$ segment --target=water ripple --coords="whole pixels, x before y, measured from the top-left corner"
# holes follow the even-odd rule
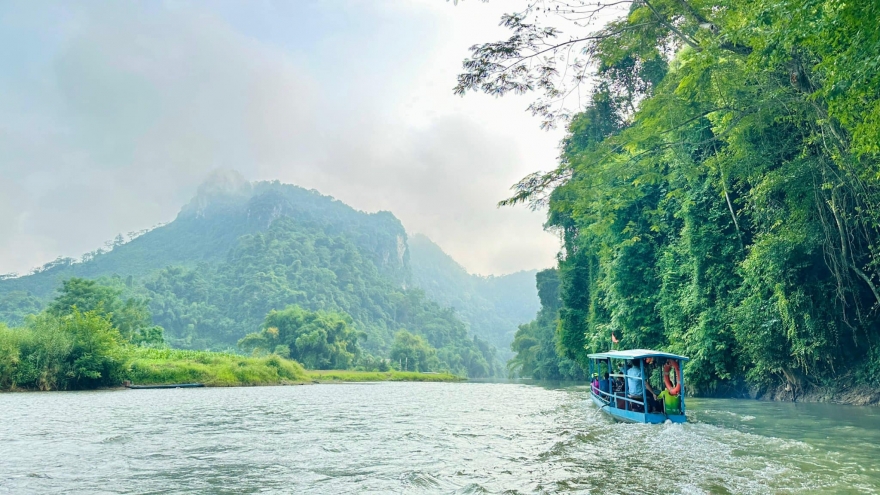
[[[626,425],[612,422],[589,403],[584,387],[548,389],[533,385],[474,383],[458,384],[386,383],[317,386],[12,394],[0,394],[0,493],[403,493],[506,494],[545,493],[725,493],[748,494],[810,492],[877,493],[880,475],[873,461],[880,455],[877,418],[865,412],[843,420],[826,411],[740,401],[690,401],[693,423],[684,425]]]

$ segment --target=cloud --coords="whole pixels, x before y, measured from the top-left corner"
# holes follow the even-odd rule
[[[351,204],[389,210],[399,217],[409,231],[422,233],[440,243],[442,247],[473,272],[489,273],[508,273],[519,269],[549,266],[548,247],[555,253],[555,240],[542,232],[543,214],[512,208],[497,209],[497,200],[507,197],[512,175],[508,170],[523,150],[503,134],[496,134],[461,116],[439,117],[422,129],[391,128],[379,139],[371,139],[377,134],[369,133],[362,139],[353,139],[333,149],[317,168],[300,171],[286,171],[290,181],[317,184],[320,191],[332,191],[335,196]]]
[[[138,230],[172,218],[213,168],[233,168],[250,179],[278,179],[317,189],[365,211],[391,210],[410,231],[426,233],[471,271],[489,274],[551,265],[558,243],[541,229],[542,215],[519,209],[497,209],[494,205],[507,194],[509,185],[532,170],[552,167],[558,135],[541,135],[536,122],[522,112],[526,102],[452,96],[450,89],[466,47],[490,35],[480,30],[493,25],[497,9],[401,1],[381,3],[351,1],[344,10],[322,4],[224,3],[213,4],[157,3],[8,4],[0,7],[0,27],[16,26],[0,36],[0,43],[26,47],[23,52],[0,50],[0,64],[11,69],[0,78],[0,231],[0,272],[25,270],[61,255],[74,256],[94,249],[120,232]]]
[[[255,159],[269,147],[266,136],[277,141],[300,135],[296,156],[307,158],[314,143],[304,133],[314,112],[316,86],[287,54],[237,33],[219,18],[188,8],[151,11],[133,3],[108,3],[70,11],[78,27],[53,55],[40,75],[52,82],[33,87],[27,79],[1,93],[3,101],[19,98],[33,103],[24,111],[37,116],[31,126],[5,121],[0,146],[3,197],[16,200],[0,211],[2,265],[0,270],[22,270],[60,254],[74,255],[94,249],[117,233],[143,228],[172,218],[211,169],[231,166],[247,174],[257,169]],[[21,246],[30,244],[28,240],[41,239],[46,245],[35,252],[21,253]]]

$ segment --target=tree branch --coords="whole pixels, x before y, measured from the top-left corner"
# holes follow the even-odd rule
[[[663,17],[659,13],[650,3],[648,0],[641,0],[653,13],[660,23],[662,24],[675,34],[691,47],[698,51],[702,48],[698,44],[675,27]]]

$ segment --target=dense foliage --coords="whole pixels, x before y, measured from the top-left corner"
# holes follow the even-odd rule
[[[145,301],[131,298],[122,300],[121,289],[87,280],[74,278],[63,282],[58,295],[43,312],[26,316],[23,326],[11,329],[0,323],[0,389],[16,389],[56,390],[85,389],[118,385],[126,372],[131,350],[136,346],[160,346],[164,345],[162,328],[152,325]]]
[[[150,312],[145,299],[129,298],[123,300],[120,296],[124,289],[110,285],[99,284],[95,281],[75,278],[63,281],[58,295],[46,310],[50,315],[63,316],[77,311],[84,312],[92,312],[107,319],[120,333],[122,338],[134,344],[157,345],[164,344],[163,328],[152,324]]]
[[[13,325],[18,325],[22,324],[28,315],[35,314],[41,311],[43,307],[43,301],[28,292],[16,290],[5,293],[0,298],[0,321],[4,321],[8,324]]]
[[[351,317],[344,314],[320,311],[316,312],[307,311],[297,306],[290,306],[280,311],[272,310],[265,318],[262,331],[249,334],[238,342],[238,347],[251,352],[258,350],[294,359],[310,369],[347,369],[351,367],[360,352],[357,333],[352,327]]]
[[[427,299],[420,290],[400,288],[382,274],[374,263],[365,257],[346,235],[328,236],[319,226],[299,224],[291,218],[283,217],[274,221],[267,231],[243,237],[224,263],[203,265],[191,270],[173,267],[162,270],[144,285],[150,297],[154,321],[165,328],[169,340],[173,345],[186,348],[220,348],[233,345],[250,330],[260,328],[268,312],[295,304],[310,311],[329,311],[349,315],[356,330],[362,333],[361,346],[370,353],[387,356],[395,333],[402,328],[423,336],[437,349],[446,370],[471,376],[491,376],[498,368],[492,349],[483,350],[468,336],[466,327],[453,312]]]
[[[586,374],[576,362],[565,357],[560,351],[557,337],[558,315],[561,306],[560,289],[560,282],[557,270],[549,269],[538,272],[536,276],[537,291],[542,305],[534,321],[520,325],[510,348],[517,354],[508,363],[508,368],[512,375],[544,380],[586,380]]]
[[[29,318],[24,328],[10,329],[0,323],[0,389],[19,388],[41,390],[85,389],[120,384],[125,364],[125,354],[122,344],[123,338],[107,318],[93,311],[83,313],[75,308],[61,316],[45,313]]]
[[[144,316],[143,301],[122,300],[116,288],[81,279],[66,280],[58,296],[43,313],[28,316],[23,326],[11,329],[0,323],[0,390],[20,389],[41,390],[71,390],[118,386],[126,379],[141,384],[157,384],[200,382],[210,385],[248,385],[304,382],[307,376],[299,363],[278,356],[248,357],[234,354],[161,348],[161,340],[144,341],[144,333],[162,339],[161,327],[144,327],[149,318]],[[106,308],[121,309],[117,313],[108,312]]]
[[[495,94],[541,88],[550,99],[563,97],[559,57],[541,64],[535,56],[541,48],[556,54],[581,42],[584,56],[570,72],[584,75],[589,68],[594,79],[591,103],[570,121],[559,169],[525,178],[507,204],[525,201],[549,208],[547,227],[560,231],[565,242],[559,264],[562,300],[558,341],[566,356],[582,363],[588,350],[608,348],[612,332],[624,347],[661,347],[691,356],[687,371],[694,389],[705,393],[750,385],[784,385],[794,391],[840,379],[866,380],[880,371],[878,309],[880,302],[880,32],[877,1],[801,0],[634,0],[624,14],[590,36],[574,36],[571,42],[553,40],[560,33],[539,23],[533,10],[507,17],[505,23],[518,34],[508,41],[477,46],[460,80],[460,90],[481,89]],[[566,8],[562,15],[571,18],[579,11],[603,9],[602,5]],[[552,106],[538,104],[533,109],[552,120]]]
[[[395,336],[390,355],[391,361],[397,365],[398,369],[405,371],[433,371],[439,368],[440,365],[436,355],[436,352],[425,339],[420,336],[412,334],[404,330],[400,330]]]

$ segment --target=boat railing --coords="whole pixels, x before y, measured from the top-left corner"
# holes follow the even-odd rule
[[[593,390],[592,391],[593,395],[599,396],[602,400],[609,403],[613,396],[612,393],[603,391],[599,389],[595,389]]]
[[[607,402],[609,402],[613,399],[616,399],[637,404],[644,406],[644,402],[639,400],[633,399],[628,396],[624,394],[619,394],[612,392],[605,392],[601,390],[592,390],[593,394],[598,396]],[[607,395],[608,399],[604,399]]]
[[[605,402],[610,404],[616,400],[620,400],[642,406],[644,408],[646,405],[644,401],[630,398],[626,393],[626,389],[621,393],[614,392],[613,386],[611,392],[606,392],[592,386],[591,387],[591,393],[595,395]],[[614,374],[609,374],[609,378],[621,378],[625,380],[630,379],[642,381],[645,382],[644,378],[630,375],[616,373]],[[616,402],[611,406],[616,408]],[[626,381],[624,387],[627,388]]]

